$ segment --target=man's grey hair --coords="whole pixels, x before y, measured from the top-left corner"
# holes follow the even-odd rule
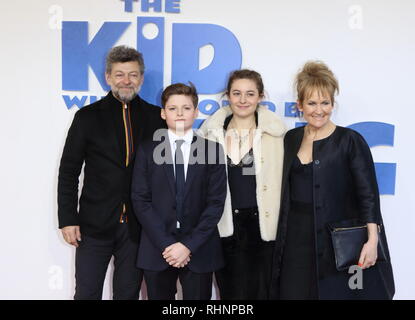
[[[113,64],[121,62],[122,63],[126,62],[135,61],[138,63],[140,69],[140,73],[144,75],[144,62],[142,54],[135,49],[124,45],[120,45],[112,48],[109,52],[106,58],[106,73],[111,73]]]

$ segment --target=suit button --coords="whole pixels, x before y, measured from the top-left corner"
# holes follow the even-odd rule
[[[261,157],[261,163],[264,163],[264,159],[265,158]]]
[[[317,166],[318,164],[319,166],[320,162],[319,160],[315,160],[314,162]]]
[[[321,185],[317,184],[316,183],[315,188],[320,188],[320,186]]]
[[[267,186],[265,184],[263,187],[263,191],[267,191]]]
[[[316,206],[316,209],[319,210],[321,209],[321,206]]]
[[[234,213],[239,213],[239,211],[240,210],[236,209],[235,208]]]
[[[268,219],[269,215],[269,212],[267,211],[266,210],[265,215]]]

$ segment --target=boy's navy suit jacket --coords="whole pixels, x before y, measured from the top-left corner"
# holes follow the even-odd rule
[[[135,162],[132,185],[132,202],[135,214],[142,226],[142,230],[137,260],[137,266],[145,270],[162,271],[169,266],[162,256],[164,249],[174,243],[180,241],[191,251],[191,258],[188,267],[191,271],[199,273],[213,272],[223,267],[224,262],[220,238],[217,226],[223,212],[227,189],[226,184],[226,169],[223,160],[223,150],[219,144],[202,138],[194,133],[185,183],[184,210],[181,228],[177,231],[175,178],[171,150],[166,129],[160,141],[146,141],[139,146]]]

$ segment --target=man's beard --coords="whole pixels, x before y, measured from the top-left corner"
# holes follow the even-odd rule
[[[115,91],[113,91],[114,96],[121,101],[125,103],[129,103],[130,102],[134,99],[137,94],[135,88],[130,88],[132,89],[131,93],[120,93],[120,91],[122,90],[118,89]]]

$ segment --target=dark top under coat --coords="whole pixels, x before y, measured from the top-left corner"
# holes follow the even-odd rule
[[[228,181],[231,195],[231,200],[232,208],[235,209],[252,208],[257,207],[256,190],[256,184],[255,167],[253,149],[251,148],[249,152],[244,156],[239,164],[234,164],[228,156],[227,161]],[[224,130],[226,131],[230,122],[234,116],[232,114],[225,119],[224,126]],[[256,125],[258,125],[258,116],[256,111],[255,116]]]

